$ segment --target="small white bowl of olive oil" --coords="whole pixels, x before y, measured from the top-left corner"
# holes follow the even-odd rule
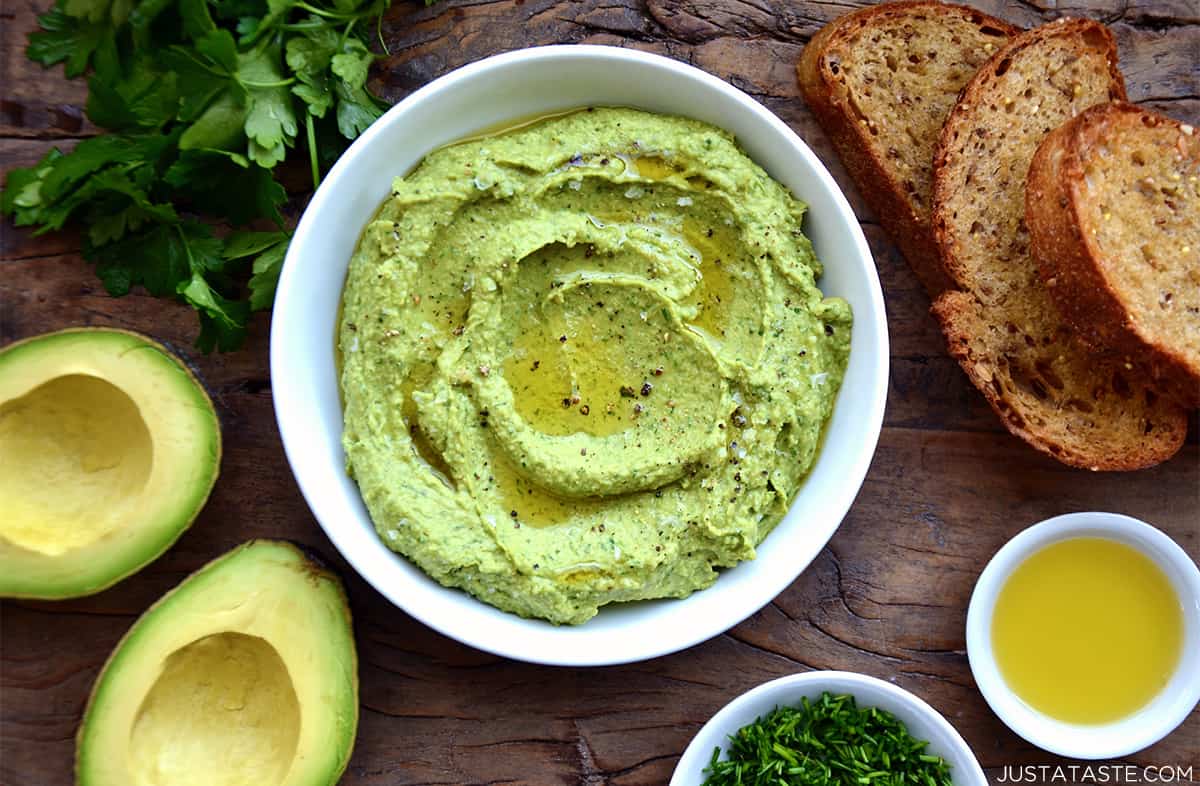
[[[1021,532],[996,553],[978,579],[968,610],[966,639],[969,661],[976,683],[994,712],[1017,734],[1045,751],[1080,759],[1116,758],[1138,751],[1165,737],[1181,723],[1200,700],[1200,570],[1184,550],[1168,536],[1143,521],[1114,513],[1084,512],[1050,518]]]

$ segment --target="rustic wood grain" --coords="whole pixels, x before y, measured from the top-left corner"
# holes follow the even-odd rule
[[[140,612],[197,566],[251,537],[288,537],[314,546],[342,570],[350,593],[360,654],[362,719],[355,754],[342,784],[662,784],[695,731],[730,698],[769,678],[815,668],[851,669],[886,678],[923,696],[958,727],[994,780],[1006,765],[1063,763],[1011,734],[991,713],[973,684],[964,649],[965,610],[976,576],[1000,544],[1034,521],[1074,510],[1112,510],[1144,518],[1170,533],[1195,559],[1200,552],[1200,455],[1195,418],[1183,453],[1157,469],[1123,475],[1094,475],[1060,466],[1010,437],[942,348],[925,296],[865,207],[800,98],[791,67],[806,41],[821,25],[860,3],[771,0],[445,0],[430,8],[409,1],[393,6],[382,29],[387,49],[371,83],[392,102],[460,64],[524,45],[583,41],[635,47],[685,60],[731,81],[777,113],[810,143],[842,184],[861,218],[881,274],[891,335],[891,379],[884,430],[864,488],[836,536],[804,574],[772,603],[728,633],[678,654],[624,667],[562,670],[513,662],[464,647],[420,625],[369,588],[339,559],[302,501],[283,457],[271,407],[266,314],[255,318],[248,347],[236,354],[200,356],[191,347],[196,328],[191,310],[139,294],[111,299],[78,254],[78,239],[69,233],[40,237],[0,224],[0,345],[48,330],[79,324],[114,325],[142,331],[169,342],[199,367],[221,412],[226,446],[221,478],[204,513],[173,549],[136,576],[95,597],[57,603],[0,603],[0,785],[63,786],[71,782],[73,735],[91,684],[109,651]],[[984,1],[978,7],[1027,27],[1066,13],[1091,15],[1114,26],[1131,98],[1189,122],[1200,123],[1200,6],[1188,0],[1039,2]],[[29,165],[55,144],[64,149],[96,131],[83,116],[84,86],[24,60],[23,38],[49,0],[11,0],[0,9],[0,169]],[[1200,712],[1194,712],[1174,735],[1126,760],[1138,764],[1198,764]]]

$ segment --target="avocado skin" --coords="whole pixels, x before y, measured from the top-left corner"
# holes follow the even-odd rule
[[[165,488],[162,493],[190,498],[186,507],[173,512],[173,521],[164,533],[143,546],[140,554],[123,553],[113,557],[111,569],[97,570],[98,564],[107,562],[107,555],[86,555],[91,564],[79,571],[79,580],[48,582],[39,586],[37,582],[16,582],[14,587],[0,579],[0,597],[49,600],[76,598],[95,594],[107,589],[148,565],[168,550],[191,525],[202,510],[218,478],[223,454],[221,421],[208,387],[193,364],[166,344],[138,332],[119,328],[85,326],[74,327],[22,339],[0,349],[0,376],[25,360],[14,362],[18,357],[39,351],[56,352],[64,345],[73,350],[73,339],[88,338],[97,350],[102,350],[105,342],[116,343],[124,339],[123,351],[132,348],[150,349],[160,358],[162,365],[181,375],[177,381],[181,391],[181,403],[201,416],[202,440],[210,444],[200,482],[187,489]],[[7,565],[4,553],[0,549],[0,574],[19,575],[22,567]],[[120,391],[127,392],[131,384],[101,376]],[[72,555],[69,550],[58,559],[69,560]],[[140,522],[156,527],[160,522]]]
[[[315,678],[339,682],[329,690],[343,699],[336,712],[323,712],[323,706],[306,707],[301,699],[302,712],[314,714],[305,719],[307,725],[329,726],[314,737],[321,746],[335,746],[335,755],[324,769],[309,777],[294,777],[292,772],[277,786],[333,786],[341,779],[352,753],[359,715],[357,656],[349,604],[342,581],[318,558],[310,557],[306,546],[287,540],[257,539],[247,542],[207,563],[150,606],[120,640],[101,670],[86,705],[76,737],[76,786],[114,786],[134,781],[131,776],[115,780],[96,773],[95,768],[125,757],[100,742],[95,726],[104,723],[104,702],[124,699],[128,692],[122,682],[122,665],[131,648],[138,648],[159,630],[171,628],[173,615],[195,616],[205,593],[212,596],[214,613],[223,612],[227,598],[223,590],[234,578],[231,574],[269,562],[275,567],[263,572],[263,586],[248,588],[269,592],[290,574],[302,577],[289,591],[297,596],[307,592],[306,605],[323,605],[335,613],[334,631],[307,630],[312,640],[295,642],[293,649],[267,636],[261,636],[277,650],[300,650],[308,647],[339,646],[336,659],[344,668]],[[219,630],[202,630],[197,640],[216,633],[263,633],[219,626]],[[152,668],[174,653],[159,652],[156,657],[142,658]],[[239,597],[252,597],[254,593],[246,592]],[[308,752],[297,749],[296,757]],[[142,682],[147,690],[153,683]]]

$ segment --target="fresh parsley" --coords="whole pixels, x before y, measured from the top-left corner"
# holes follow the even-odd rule
[[[305,159],[315,188],[325,166],[382,113],[382,104],[366,88],[369,67],[375,58],[367,42],[389,0],[58,0],[55,8],[39,17],[40,30],[30,35],[26,56],[47,67],[62,61],[68,78],[88,74],[87,117],[108,133],[83,141],[69,154],[53,149],[32,168],[11,170],[0,198],[0,211],[41,234],[73,224],[83,228],[83,252],[112,296],[121,296],[138,284],[154,295],[184,300],[196,310],[201,324],[197,345],[205,351],[235,349],[243,343],[250,312],[270,307],[290,235],[281,211],[288,198],[273,171],[294,153]]]
[[[895,716],[876,708],[858,708],[852,696],[825,693],[814,702],[803,698],[799,707],[779,707],[729,736],[728,759],[720,760],[720,748],[715,749],[706,771],[705,786],[951,786],[948,764],[941,758],[926,752],[927,742],[915,739]]]

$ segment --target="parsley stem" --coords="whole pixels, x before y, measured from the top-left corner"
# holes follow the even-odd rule
[[[282,24],[278,25],[278,29],[288,32],[302,32],[308,30],[317,30],[327,27],[326,23],[317,21],[319,22],[306,22]]]
[[[359,14],[351,13],[338,13],[315,7],[307,3],[302,2],[296,2],[294,7],[302,9],[319,16],[331,19],[345,20],[358,18]]]
[[[305,111],[305,122],[310,161],[312,178],[314,191],[318,188],[320,181],[320,175],[317,154],[315,131],[312,113]]]
[[[382,33],[382,23],[383,13],[381,13],[376,16],[376,34],[382,51],[385,56],[390,56],[390,52]]]
[[[289,79],[270,82],[260,82],[238,78],[239,83],[245,87],[254,88],[269,88],[284,87],[292,84],[297,81],[295,77]]]
[[[173,226],[180,239],[180,243],[185,253],[187,259],[189,271],[194,275],[197,268],[187,236],[184,232],[182,224],[177,223]],[[184,288],[185,284],[181,283],[178,289],[180,292]]]

